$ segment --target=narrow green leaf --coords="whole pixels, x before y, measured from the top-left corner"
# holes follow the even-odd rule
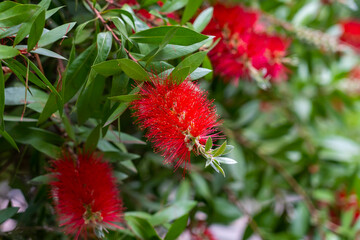
[[[100,138],[101,126],[99,125],[93,129],[87,139],[85,144],[85,148],[86,150],[91,152],[95,150],[97,146],[98,142]]]
[[[30,52],[33,53],[37,53],[37,54],[49,57],[65,60],[67,60],[67,59],[60,55],[50,50],[43,48],[38,48]]]
[[[215,157],[213,158],[219,162],[219,163],[228,164],[236,164],[237,162],[236,160],[226,157]]]
[[[48,184],[51,180],[51,178],[52,174],[44,174],[46,175],[41,175],[31,179],[30,181],[29,179],[29,183],[32,184]]]
[[[11,207],[1,210],[0,211],[0,224],[1,224],[7,220],[8,219],[15,215],[18,212],[19,208],[20,207]]]
[[[189,0],[169,0],[167,1],[166,1],[162,8],[161,7],[160,12],[173,12],[182,8],[187,4]]]
[[[202,52],[198,52],[187,57],[177,65],[174,71],[178,71],[177,70],[182,68],[189,67],[189,73],[191,73],[197,68],[201,65],[207,53],[206,51],[200,51]]]
[[[54,8],[47,11],[46,12],[45,19],[47,19],[51,17],[53,15],[59,10],[65,6],[59,6],[61,7]]]
[[[230,145],[226,145],[226,148],[225,151],[221,154],[224,155],[231,153],[234,148],[234,146]]]
[[[206,152],[210,150],[211,149],[213,144],[212,139],[213,138],[209,137],[208,138],[205,145],[205,150]]]
[[[215,157],[219,156],[223,154],[226,148],[227,142],[226,140],[219,148],[215,149],[213,153],[213,157]]]
[[[181,22],[182,26],[184,24],[191,19],[194,14],[195,14],[197,10],[201,5],[203,1],[204,0],[191,0],[193,1],[189,1],[186,6],[182,17]]]
[[[210,201],[212,200],[211,195],[212,197],[209,186],[206,181],[202,176],[197,173],[191,173],[190,176],[193,183],[195,187],[197,193],[202,197],[208,201]]]
[[[84,83],[86,79],[89,74],[89,70],[93,64],[96,54],[96,49],[95,45],[92,45],[77,57],[67,68],[66,74],[63,78],[63,84],[65,82],[65,89],[63,85],[62,91],[65,91],[63,97],[64,103],[70,100],[79,90]],[[57,106],[56,99],[55,95],[51,94],[44,108],[44,109],[40,115],[38,124],[43,122],[50,117],[52,113],[53,113],[57,110]]]
[[[134,232],[135,235],[141,239],[161,240],[161,239],[157,234],[155,230],[146,219],[140,218],[142,217],[133,216],[125,214],[125,219],[133,232]]]
[[[39,40],[42,34],[44,26],[45,26],[45,10],[42,10],[37,16],[32,24],[29,35],[28,42],[27,41],[28,46],[27,48],[29,53],[35,46]]]
[[[112,36],[111,32],[107,31],[109,32],[102,32],[97,35],[97,44],[98,54],[96,60],[96,62],[101,62],[105,61],[109,54],[112,46]]]
[[[0,3],[0,13],[10,9],[15,6],[19,5],[18,3],[10,1],[7,1]]]
[[[213,7],[210,7],[201,12],[194,22],[193,24],[194,30],[198,32],[202,32],[208,24],[210,21],[212,17],[213,13]]]
[[[5,140],[9,142],[13,148],[15,148],[18,152],[19,150],[15,142],[11,136],[4,130],[1,130],[0,128],[0,135],[2,135],[5,139]]]
[[[150,223],[154,226],[162,224],[167,223],[184,215],[188,213],[196,206],[197,202],[193,201],[179,201],[181,202],[176,202],[172,205],[162,210],[161,210],[151,217],[153,218],[150,219]]]
[[[186,214],[185,215],[181,217],[174,221],[164,239],[165,240],[176,240],[186,228],[189,216],[190,215]]]
[[[127,109],[130,104],[130,102],[126,102],[116,105],[114,105],[112,109],[108,115],[105,115],[105,118],[103,119],[104,127],[110,124],[114,121]],[[134,94],[140,91],[140,87],[142,86],[142,82],[141,84],[132,90],[129,94]]]
[[[20,54],[19,50],[10,46],[2,45],[0,45],[0,59],[5,59],[14,57]]]
[[[29,20],[39,7],[35,5],[31,4],[20,4],[9,8],[4,11],[0,12],[0,27],[11,27],[19,24],[28,20]]]
[[[116,58],[115,60],[111,60],[102,62],[94,65],[93,64],[92,69],[98,73],[106,77],[121,73],[122,71],[122,70],[119,65],[120,64],[118,60]]]
[[[142,81],[146,81],[150,80],[148,75],[147,73],[140,65],[133,61],[129,59],[119,59],[118,61],[120,64],[121,69],[123,70],[126,75],[135,80]]]
[[[0,33],[0,39],[11,36],[15,35],[19,30],[21,26],[22,25],[17,25],[15,26],[14,26],[5,30],[6,29],[0,29],[0,31],[3,31],[1,32]]]
[[[2,69],[2,65],[0,60],[0,130],[4,131],[4,118],[5,100],[5,81]]]
[[[211,166],[212,164],[212,166],[217,172],[221,172],[224,177],[226,177],[225,172],[224,171],[216,161],[212,161]]]
[[[155,53],[152,53],[152,52],[146,56],[145,57],[145,58],[141,60],[143,60],[147,59],[146,66],[153,60],[156,56],[170,41],[175,35],[178,29],[179,28],[174,28],[167,32],[167,33],[157,49],[154,50],[156,50]]]
[[[38,46],[41,47],[48,45],[66,36],[67,33],[75,26],[76,22],[70,22],[72,23],[67,23],[60,26],[54,29],[53,29],[46,33],[42,35],[38,43]]]
[[[207,39],[208,37],[204,35],[198,33],[190,29],[184,27],[172,26],[162,26],[160,27],[156,27],[135,33],[130,38],[139,43],[143,43],[158,44],[162,43],[167,33],[174,28],[178,28],[175,35],[169,42],[169,44],[188,46]]]
[[[7,59],[7,60],[3,62],[21,79],[26,78],[27,74],[27,68],[18,61],[17,61],[13,59]],[[31,72],[29,72],[28,80],[36,85],[41,88],[46,89],[47,87],[36,75]]]
[[[32,61],[28,61],[30,66],[40,78],[44,83],[47,87],[48,88],[49,88],[52,93],[55,93],[61,100],[61,96],[60,95],[55,88],[49,81]],[[29,59],[24,56],[24,57],[27,61]]]
[[[131,102],[139,98],[139,95],[127,94],[129,95],[122,95],[110,97],[107,98],[114,101],[127,102]]]
[[[172,79],[176,81],[177,83],[181,83],[182,82],[189,76],[190,68],[191,67],[183,67],[185,68],[181,68],[176,71],[175,70],[171,73]]]

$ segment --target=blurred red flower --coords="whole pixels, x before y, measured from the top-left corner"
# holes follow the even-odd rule
[[[209,136],[217,138],[216,128],[219,124],[219,117],[216,113],[216,109],[212,102],[207,99],[207,93],[199,88],[197,85],[188,80],[178,83],[170,76],[165,79],[155,75],[150,82],[145,82],[139,93],[139,99],[132,102],[133,116],[137,118],[137,122],[141,129],[147,129],[146,137],[154,144],[155,150],[161,152],[165,158],[165,163],[170,163],[175,164],[175,169],[184,164],[184,174],[187,167],[187,163],[190,163],[190,153],[192,149],[195,153],[196,147],[195,141],[203,145]]]
[[[340,36],[340,40],[352,46],[358,50],[359,52],[360,48],[360,21],[358,20],[343,20],[345,21],[341,21],[340,23],[342,27],[343,31],[342,35]]]
[[[221,4],[215,4],[214,9],[213,18],[205,29],[204,34],[215,36],[216,39],[221,38],[220,42],[217,44],[213,50],[209,52],[209,56],[214,66],[215,73],[223,77],[227,80],[231,80],[236,82],[241,78],[250,76],[250,67],[258,71],[264,71],[264,77],[269,78],[273,81],[279,81],[287,79],[286,69],[282,61],[286,54],[286,51],[290,43],[290,40],[275,36],[269,35],[263,32],[264,26],[258,23],[259,13],[237,6],[228,7]]]
[[[118,225],[122,220],[122,202],[119,196],[119,192],[116,186],[116,181],[112,174],[112,170],[109,164],[103,161],[101,157],[97,157],[93,154],[79,154],[76,159],[65,153],[62,158],[57,160],[53,161],[51,170],[54,175],[54,179],[51,183],[52,191],[52,195],[61,227],[62,225],[66,234],[75,235],[76,240],[81,234],[85,239],[89,235],[91,236],[108,227],[122,228]]]

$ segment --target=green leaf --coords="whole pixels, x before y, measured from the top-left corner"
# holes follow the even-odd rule
[[[85,145],[85,149],[90,152],[92,152],[96,149],[98,142],[100,138],[101,131],[101,127],[99,124],[97,127],[92,130],[86,141]]]
[[[43,48],[38,48],[32,51],[31,52],[31,53],[35,53],[41,55],[54,58],[65,60],[67,60],[67,59],[60,55],[50,50]]]
[[[185,215],[181,217],[174,221],[164,239],[165,240],[176,240],[186,228],[189,216],[190,215],[186,214]]]
[[[213,144],[212,139],[213,138],[209,137],[208,138],[205,145],[205,150],[206,152],[210,150],[211,149]]]
[[[29,183],[32,184],[46,184],[50,183],[52,175],[51,173],[49,174],[41,175],[31,179],[30,181],[29,179]]]
[[[213,153],[213,157],[215,157],[219,156],[223,154],[226,148],[227,142],[226,140],[219,148],[215,149]]]
[[[0,31],[4,31],[0,33],[0,39],[11,36],[15,35],[19,30],[21,25],[18,25],[14,26],[5,30],[6,29],[0,29]]]
[[[188,3],[188,0],[168,0],[163,6],[160,10],[160,12],[173,12],[182,8]]]
[[[207,39],[208,37],[206,36],[184,27],[172,26],[163,26],[159,27],[156,27],[135,33],[130,38],[139,43],[162,44],[163,40],[169,31],[175,28],[179,28],[169,42],[169,44],[188,46],[202,41]]]
[[[38,46],[41,47],[48,45],[62,38],[75,26],[76,22],[70,22],[72,23],[67,23],[60,26],[54,29],[53,29],[46,33],[42,35],[38,43]]]
[[[198,52],[187,57],[177,65],[174,71],[176,71],[182,68],[189,67],[189,73],[191,73],[197,68],[201,65],[207,53],[206,51],[200,51],[202,52]]]
[[[202,32],[206,27],[210,21],[212,17],[213,13],[213,7],[210,7],[201,12],[194,22],[193,25],[194,28],[196,32]]]
[[[4,131],[4,118],[5,100],[5,81],[3,73],[1,61],[0,62],[0,130]]]
[[[176,71],[172,71],[171,75],[173,80],[174,80],[178,83],[180,83],[184,81],[188,76],[189,78],[189,75],[190,67],[183,67],[185,68],[180,68]]]
[[[59,146],[63,144],[64,140],[56,134],[46,130],[38,128],[33,127],[35,123],[18,123],[18,125],[10,130],[9,132],[17,142],[24,144],[29,144],[37,150],[47,155],[54,159],[58,158],[61,151]]]
[[[115,59],[116,60],[111,60],[102,62],[94,65],[92,67],[93,70],[102,75],[106,77],[121,73],[122,71],[121,67],[120,69],[120,64],[119,60]]]
[[[190,198],[191,191],[191,187],[189,181],[190,180],[184,179],[181,182],[181,183],[177,190],[176,195],[176,201],[182,201],[189,200]]]
[[[5,59],[14,57],[18,55],[19,54],[20,54],[19,50],[10,46],[2,45],[0,45],[0,59]]]
[[[4,11],[0,12],[0,27],[11,27],[19,24],[28,20],[29,20],[39,7],[35,5],[31,4],[24,4],[20,5],[20,4],[9,8]]]
[[[221,154],[224,155],[231,153],[234,148],[234,146],[230,145],[226,145],[225,151]]]
[[[206,181],[202,176],[197,173],[191,173],[190,176],[194,185],[195,185],[196,192],[202,197],[208,201],[210,201],[212,200],[211,195],[211,193],[208,185]]]
[[[212,72],[212,70],[205,68],[204,68],[199,67],[194,70],[196,71],[193,71],[190,75],[190,79],[192,80],[196,80],[206,76],[207,75]]]
[[[151,217],[153,218],[150,219],[150,223],[154,226],[170,222],[171,221],[187,214],[196,206],[197,202],[193,201],[178,201],[180,202],[176,202],[172,205],[162,210],[161,210]]]
[[[6,141],[10,143],[12,147],[16,149],[18,152],[19,150],[15,142],[11,136],[4,130],[1,130],[0,128],[0,135],[2,135],[5,139]]]
[[[44,83],[47,87],[48,88],[49,88],[52,93],[55,93],[61,100],[61,96],[60,95],[55,88],[49,81],[32,61],[28,61],[30,66],[40,78]],[[25,56],[24,58],[27,60],[28,60]]]
[[[46,12],[45,19],[47,19],[51,17],[53,15],[59,10],[65,6],[59,6],[61,7],[54,8],[47,11]]]
[[[142,59],[140,60],[144,61],[147,60],[146,65],[147,66],[156,56],[170,41],[175,35],[178,29],[179,28],[174,28],[169,31],[168,31],[163,40],[160,44],[158,48],[157,48]]]
[[[18,78],[22,80],[27,77],[27,68],[18,61],[17,61],[13,59],[7,59],[7,60],[3,62],[16,74]],[[35,74],[30,71],[28,76],[28,80],[36,85],[41,88],[46,89],[47,87]]]
[[[127,103],[123,103],[116,105],[115,104],[109,113],[110,114],[105,115],[105,117],[103,121],[104,125],[104,127],[110,124],[114,121],[127,109],[130,104],[130,102],[125,102]],[[140,86],[141,88],[142,84],[138,84],[140,85],[138,86],[132,90],[129,94],[134,94],[140,91]]]
[[[0,211],[0,224],[1,224],[13,216],[18,212],[19,208],[20,207],[11,207],[1,210]]]
[[[135,94],[130,94],[126,95],[122,95],[110,97],[107,98],[114,101],[127,102],[131,102],[137,99],[139,99],[139,95]]]
[[[42,34],[44,26],[45,26],[45,9],[38,14],[36,18],[32,24],[31,29],[29,34],[28,43],[27,41],[28,46],[27,48],[29,53],[35,46],[39,40]]]
[[[158,240],[160,240],[160,238],[157,234],[155,230],[147,220],[140,217],[129,215],[125,214],[125,219],[127,223],[130,227],[134,234],[141,239]]]
[[[204,0],[191,0],[193,1],[189,1],[186,6],[182,17],[181,22],[182,26],[184,24],[191,19],[194,14],[195,14],[197,10],[201,5],[203,1]]]
[[[226,176],[224,171],[216,161],[212,161],[211,164],[211,165],[214,169],[215,170],[219,173],[220,171],[225,178]]]
[[[66,79],[65,85],[65,89],[63,85],[62,91],[65,91],[63,99],[65,103],[71,99],[79,90],[84,83],[89,73],[89,69],[90,69],[94,61],[96,54],[96,49],[95,45],[92,45],[77,57],[68,67],[66,74],[63,78],[63,83]],[[55,95],[51,94],[45,106],[43,111],[40,115],[39,120],[39,124],[43,122],[50,117],[52,113],[53,113],[57,110],[57,106],[56,99]]]
[[[237,162],[236,160],[226,157],[215,157],[213,158],[219,162],[219,163],[228,164],[236,164]]]
[[[10,9],[15,6],[19,5],[18,3],[10,1],[7,1],[0,3],[0,13]]]
[[[118,61],[120,64],[121,69],[123,70],[126,75],[135,80],[142,81],[146,81],[150,80],[148,75],[147,73],[140,65],[133,61],[129,59],[119,59]]]
[[[102,32],[97,35],[97,44],[98,54],[96,60],[96,62],[101,62],[105,61],[109,54],[112,46],[112,36],[111,32],[107,31],[109,32]]]

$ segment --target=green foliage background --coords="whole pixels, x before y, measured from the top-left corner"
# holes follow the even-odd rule
[[[237,87],[215,76],[206,53],[214,45],[213,38],[200,34],[212,16],[211,2],[176,0],[166,2],[162,9],[152,0],[144,0],[139,4],[161,19],[159,27],[148,27],[127,4],[118,9],[106,10],[106,1],[84,1],[44,0],[40,2],[23,0],[0,2],[0,62],[5,71],[0,73],[0,181],[7,181],[11,187],[21,189],[29,205],[23,214],[10,207],[0,211],[0,223],[11,217],[19,222],[15,231],[0,234],[3,239],[66,239],[58,226],[49,194],[47,169],[50,160],[59,157],[62,149],[97,149],[112,163],[126,209],[124,229],[107,233],[105,239],[176,239],[180,233],[197,225],[197,212],[206,213],[206,225],[219,224],[229,225],[233,221],[245,215],[251,219],[242,239],[249,239],[255,233],[265,239],[355,239],[360,229],[360,221],[353,222],[353,209],[338,209],[338,223],[329,215],[336,204],[338,191],[360,194],[360,134],[359,119],[360,115],[359,92],[351,92],[343,88],[350,70],[359,63],[359,54],[350,49],[338,52],[338,45],[332,44],[339,20],[358,16],[360,10],[353,8],[360,2],[344,1],[330,1],[310,0],[238,1],[243,5],[258,9],[290,25],[292,29],[285,29],[279,24],[269,25],[275,32],[292,37],[292,43],[288,53],[294,64],[290,67],[289,80],[264,90],[254,81],[241,81]],[[204,168],[205,162],[201,157],[192,156],[192,171],[183,179],[181,170],[174,172],[171,166],[162,164],[162,157],[154,153],[150,145],[144,142],[143,133],[135,126],[127,108],[138,89],[135,85],[149,79],[151,72],[159,73],[169,71],[182,80],[190,73],[193,80],[199,80],[200,86],[209,91],[224,122],[221,129],[234,149],[228,156],[236,160],[238,164],[222,166],[227,174],[225,178],[210,168]],[[182,25],[158,12],[178,12]],[[114,31],[116,39],[95,14],[100,11],[105,23]],[[201,13],[193,23],[189,21],[197,11]]]

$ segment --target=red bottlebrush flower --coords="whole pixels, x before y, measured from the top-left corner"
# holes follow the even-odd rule
[[[61,226],[63,226],[66,233],[70,235],[76,235],[76,240],[81,235],[85,238],[94,233],[88,233],[89,230],[100,231],[105,228],[110,227],[122,228],[117,224],[122,221],[122,202],[119,196],[119,192],[116,186],[116,181],[112,174],[112,170],[108,163],[104,162],[101,157],[97,157],[92,154],[79,154],[76,159],[72,158],[69,154],[65,154],[61,159],[53,161],[51,170],[54,175],[54,179],[51,183],[52,191],[52,195],[59,220]]]
[[[145,82],[139,93],[139,99],[132,102],[133,116],[137,118],[137,122],[141,129],[147,129],[146,137],[154,144],[155,150],[162,153],[165,158],[165,163],[170,163],[175,164],[175,169],[184,164],[184,173],[189,162],[190,164],[190,152],[197,150],[197,144],[203,145],[207,138],[211,136],[217,138],[216,128],[219,124],[219,117],[216,113],[215,106],[207,98],[206,92],[202,90],[195,84],[190,81],[186,80],[181,83],[176,83],[171,76],[164,79],[154,75],[151,82]]]
[[[282,62],[288,47],[291,41],[275,36],[270,36],[258,30],[264,27],[257,21],[259,14],[253,11],[247,10],[239,6],[227,7],[218,3],[214,8],[213,18],[203,32],[208,35],[212,35],[216,38],[222,38],[213,50],[209,52],[209,56],[214,66],[214,70],[216,74],[221,76],[228,80],[238,81],[240,77],[248,77],[250,73],[249,68],[252,67],[259,71],[265,71],[264,77],[270,78],[273,81],[280,81],[286,79],[286,69]]]
[[[358,20],[344,20],[346,21],[341,21],[340,23],[342,27],[343,31],[342,35],[340,36],[340,40],[352,46],[357,50],[360,51],[360,21]]]
[[[208,227],[205,222],[199,222],[196,227],[192,229],[191,236],[191,240],[216,240],[216,239]]]

